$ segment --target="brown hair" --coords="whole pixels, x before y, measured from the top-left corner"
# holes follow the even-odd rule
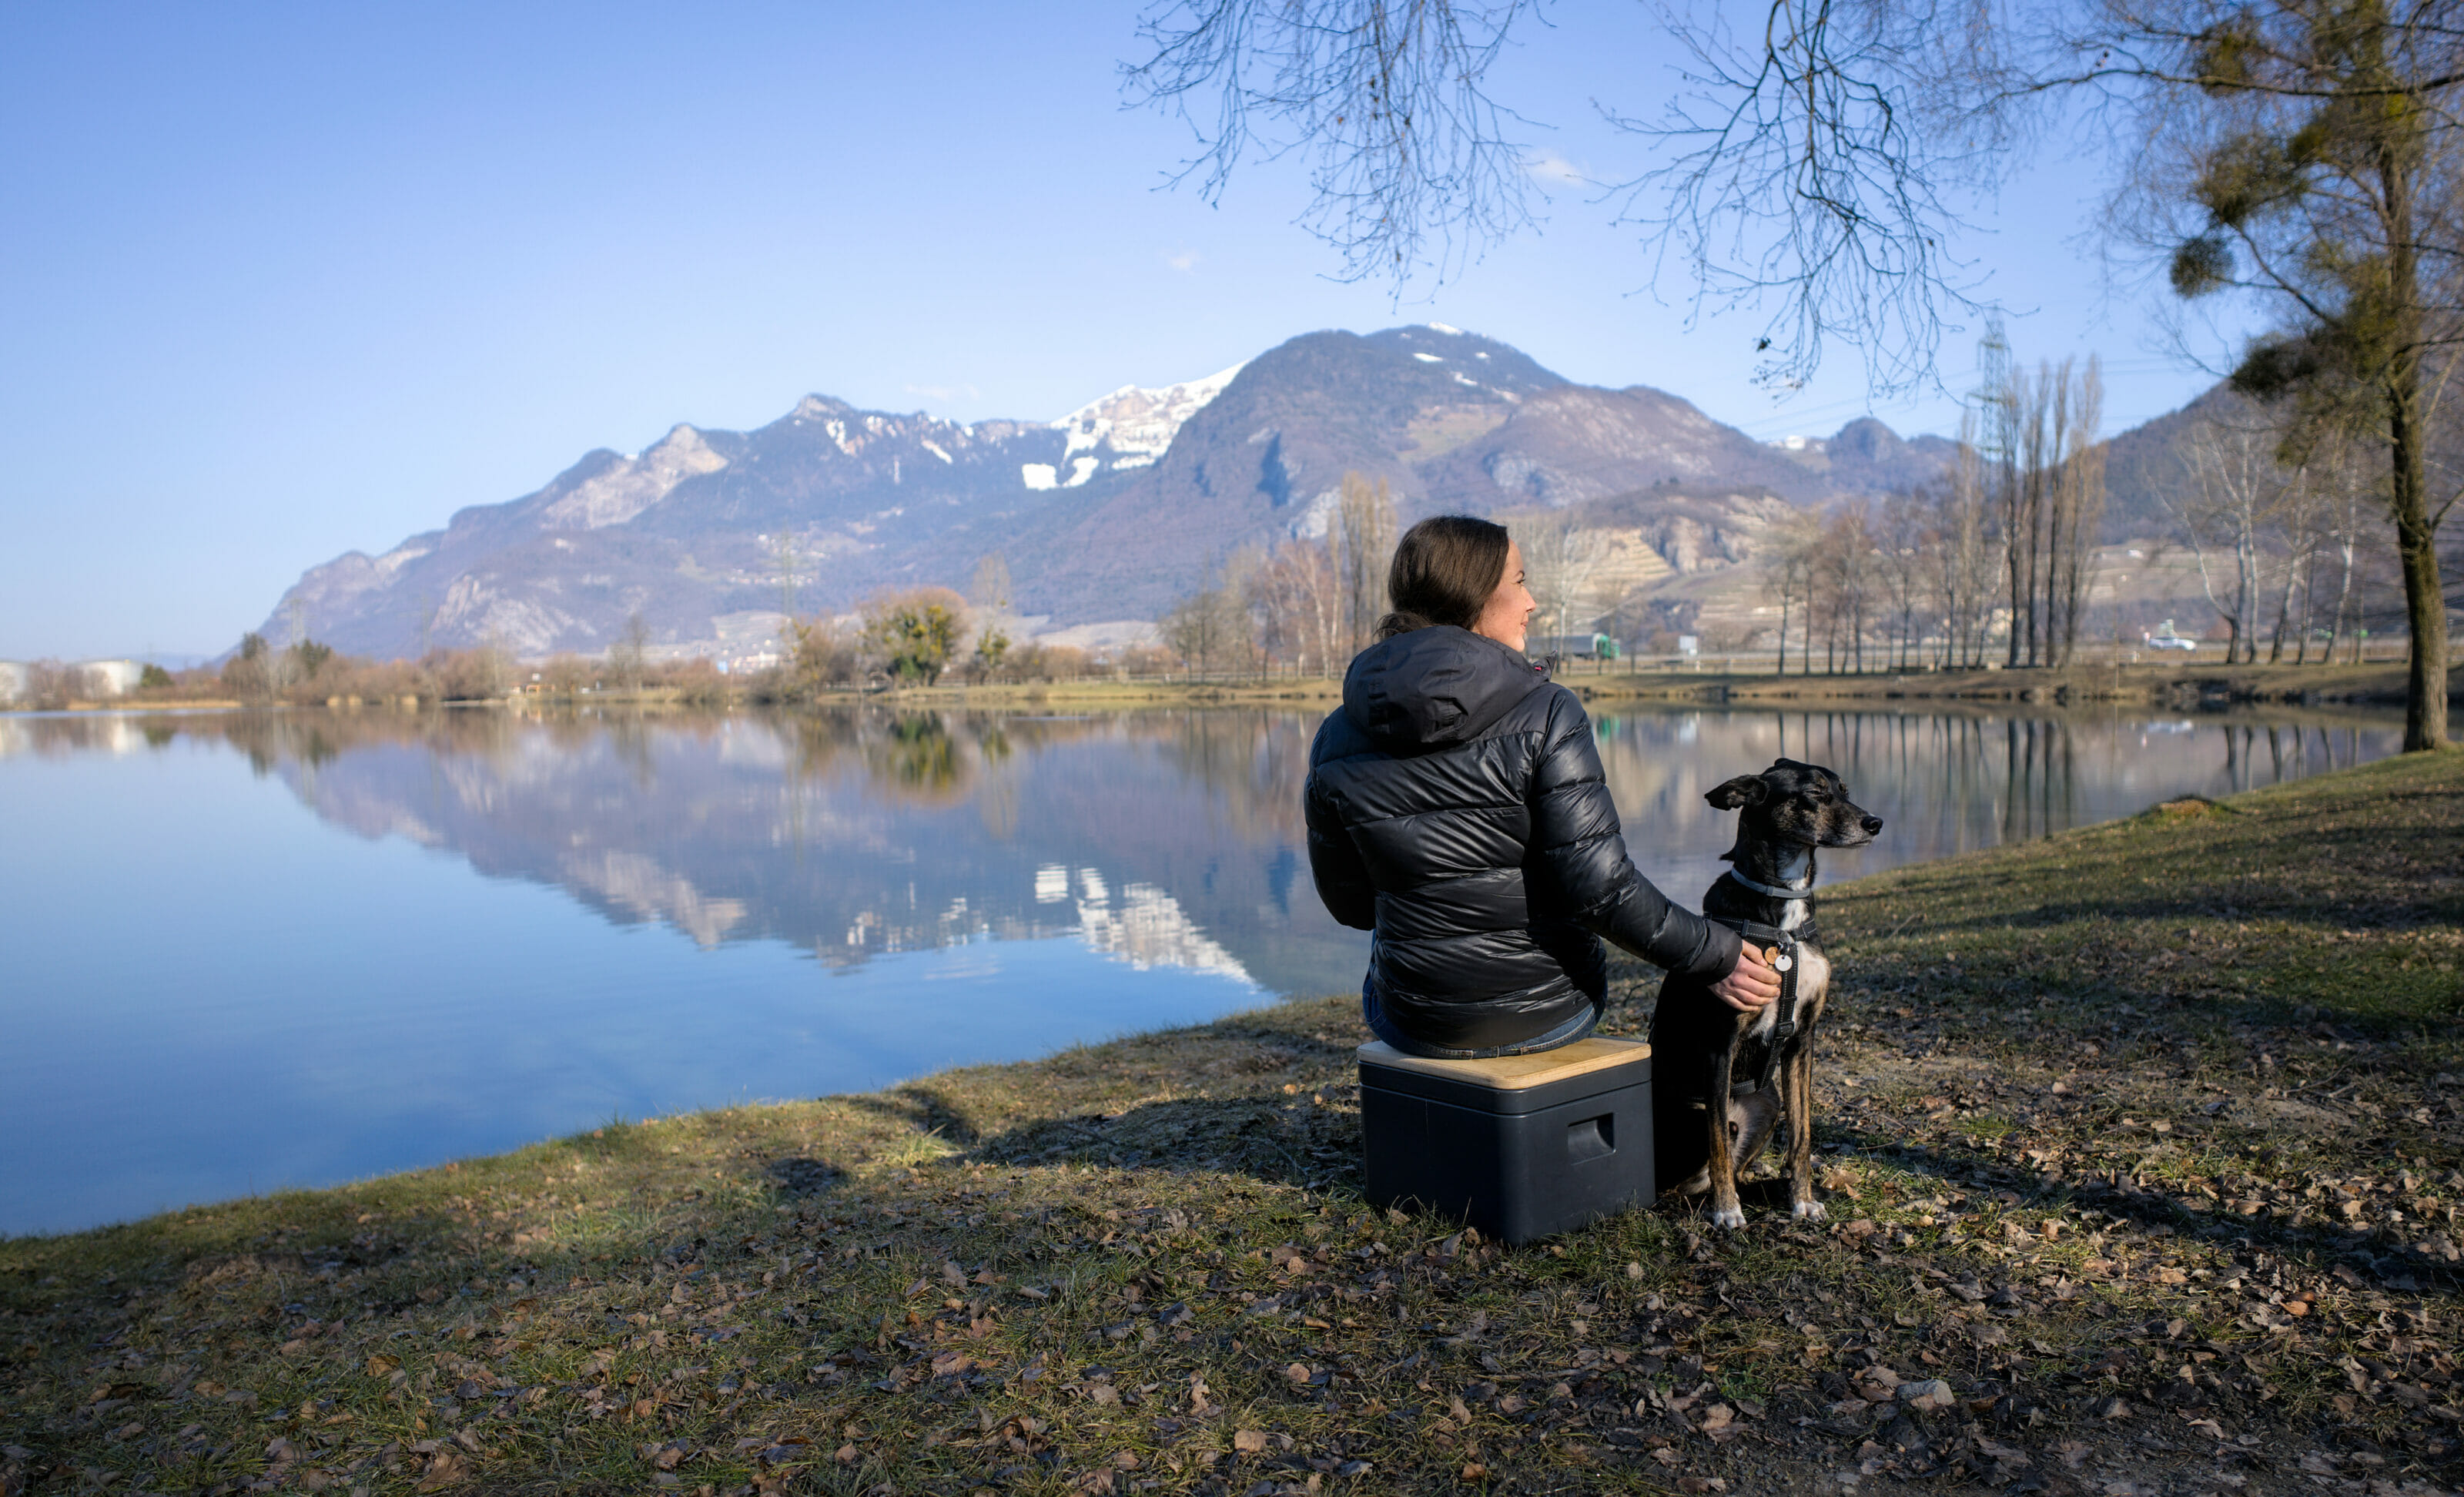
[[[1439,625],[1471,628],[1505,578],[1509,540],[1506,527],[1469,516],[1440,516],[1419,521],[1401,537],[1389,570],[1388,590],[1394,610],[1381,618],[1375,633],[1380,640]]]

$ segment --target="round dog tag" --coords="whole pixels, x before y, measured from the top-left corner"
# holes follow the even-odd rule
[[[1793,968],[1793,958],[1790,955],[1783,953],[1774,957],[1771,964],[1774,970],[1785,973]]]

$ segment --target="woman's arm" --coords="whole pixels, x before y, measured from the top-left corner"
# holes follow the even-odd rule
[[[1735,932],[1674,905],[1632,866],[1587,716],[1570,692],[1550,713],[1550,727],[1530,782],[1531,852],[1574,920],[1638,956],[1675,974],[1712,979],[1724,978],[1736,967],[1743,943]]]
[[[1374,929],[1375,891],[1365,865],[1331,798],[1313,772],[1305,786],[1304,805],[1312,877],[1323,904],[1341,925],[1362,930]]]

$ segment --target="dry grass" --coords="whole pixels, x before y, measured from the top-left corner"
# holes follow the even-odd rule
[[[1844,975],[1824,1043],[1826,1227],[1795,1227],[1749,1192],[1749,1230],[1723,1239],[1683,1205],[1623,1216],[1548,1246],[1504,1251],[1437,1221],[1375,1214],[1356,1198],[1353,1010],[1331,999],[864,1095],[664,1119],[337,1190],[234,1202],[76,1236],[0,1243],[0,1482],[45,1490],[1180,1492],[1993,1490],[2099,1493],[2449,1490],[2459,1472],[2454,1209],[2464,1191],[2455,1088],[2464,754],[2411,759],[1860,882],[1825,907]],[[1639,1027],[1650,984],[1628,971],[1617,1026]]]

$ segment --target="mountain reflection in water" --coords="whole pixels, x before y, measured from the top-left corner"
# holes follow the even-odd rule
[[[616,922],[662,920],[705,947],[745,940],[786,941],[832,968],[975,939],[1027,940],[1076,935],[1089,948],[1134,964],[1214,972],[1280,992],[1325,986],[1327,973],[1358,968],[1362,939],[1333,925],[1305,883],[1297,797],[1313,720],[1292,715],[1193,713],[1071,718],[964,714],[848,712],[795,715],[561,719],[462,713],[420,721],[414,736],[384,720],[266,721],[249,748],[327,821],[370,836],[399,835],[457,853],[482,873],[557,884]]]
[[[531,715],[510,712],[0,715],[0,817],[17,855],[0,862],[0,929],[11,980],[0,989],[0,1126],[20,1147],[0,1156],[0,1231],[58,1229],[272,1185],[318,1184],[522,1143],[623,1115],[877,1086],[944,1065],[1001,1059],[1358,982],[1366,938],[1332,924],[1309,886],[1299,802],[1316,714],[1230,709],[1059,715],[863,709],[798,715]],[[1600,709],[1599,747],[1638,866],[1688,906],[1719,871],[1734,821],[1703,804],[1705,789],[1784,755],[1831,764],[1890,826],[1871,849],[1825,861],[1826,881],[2122,815],[2184,793],[2218,794],[2385,756],[2400,737],[2391,719],[2295,713],[2231,717]]]

